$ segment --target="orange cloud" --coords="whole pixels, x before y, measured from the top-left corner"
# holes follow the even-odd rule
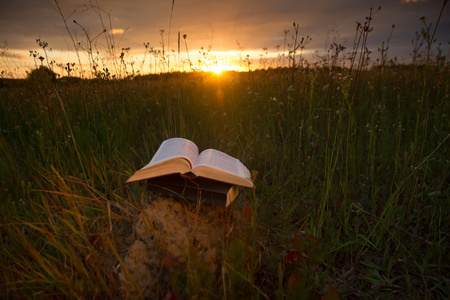
[[[114,28],[112,29],[111,30],[111,34],[123,34],[124,32],[124,30],[120,28]]]

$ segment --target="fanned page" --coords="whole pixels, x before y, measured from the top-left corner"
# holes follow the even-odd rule
[[[195,163],[193,169],[200,167],[199,169],[203,167],[213,168],[235,176],[243,178],[247,183],[243,186],[252,186],[251,180],[251,176],[249,170],[237,159],[227,154],[217,150],[211,149],[207,149],[199,154]]]
[[[148,164],[141,169],[142,170],[150,167],[164,162],[174,158],[182,157],[188,160],[192,168],[198,154],[198,147],[192,142],[186,139],[180,138],[171,138],[163,142],[155,154],[149,164]]]

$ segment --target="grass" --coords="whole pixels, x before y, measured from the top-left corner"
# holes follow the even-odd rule
[[[0,294],[2,298],[142,298],[149,295],[158,297],[239,299],[244,298],[296,299],[375,298],[448,298],[450,281],[449,246],[450,177],[449,66],[441,54],[435,61],[430,55],[436,29],[423,18],[426,57],[421,61],[416,48],[412,65],[403,65],[387,60],[388,41],[382,48],[382,62],[369,68],[369,53],[364,51],[370,29],[371,12],[368,24],[358,25],[350,68],[338,67],[343,46],[334,43],[328,63],[310,65],[303,59],[292,62],[292,67],[246,72],[225,72],[220,75],[200,72],[152,75],[113,80],[109,75],[99,79],[85,80],[69,77],[56,80],[44,69],[33,70],[26,80],[3,79],[0,93]],[[192,139],[201,149],[216,148],[238,158],[253,172],[257,189],[245,192],[228,209],[216,212],[212,207],[183,202],[184,212],[178,209],[169,223],[155,217],[144,217],[151,207],[160,207],[143,184],[123,184],[131,175],[149,161],[163,140],[177,136]],[[153,240],[157,236],[166,236],[170,226],[183,226],[182,219],[191,230],[178,257]],[[200,234],[209,226],[221,227],[218,245],[213,250]],[[154,258],[152,265],[129,257],[132,253]],[[214,266],[203,264],[208,250],[217,259]],[[294,44],[294,50],[302,51],[309,40]],[[136,267],[145,271],[144,277],[136,277]],[[150,242],[160,246],[149,249]]]
[[[163,139],[177,135],[196,141],[200,148],[217,148],[241,159],[251,170],[257,171],[255,196],[249,191],[228,210],[241,211],[246,200],[251,206],[250,222],[224,241],[219,271],[207,282],[208,288],[221,298],[294,298],[300,296],[316,298],[334,289],[343,297],[370,297],[447,298],[449,291],[448,231],[450,161],[449,156],[449,76],[447,67],[428,66],[428,72],[435,74],[423,86],[422,67],[394,65],[385,69],[381,77],[377,68],[362,73],[357,86],[349,84],[344,71],[332,72],[325,68],[299,69],[295,75],[298,85],[291,87],[284,69],[214,75],[207,73],[169,74],[136,78],[132,80],[55,82],[7,81],[1,93],[0,178],[1,200],[1,297],[115,297],[121,293],[116,266],[125,267],[123,260],[127,247],[122,241],[131,232],[134,219],[146,206],[148,191],[138,184],[124,186],[125,179],[149,160]],[[178,271],[178,294],[183,297],[204,295],[197,277]],[[353,89],[354,97],[351,102],[346,89]],[[330,96],[328,88],[331,83],[334,87]],[[426,97],[420,98],[424,88]]]

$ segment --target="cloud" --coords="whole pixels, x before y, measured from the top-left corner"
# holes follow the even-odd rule
[[[113,34],[122,34],[124,33],[124,29],[120,28],[114,28],[110,30],[110,33]]]
[[[285,0],[247,0],[207,1],[201,0],[175,1],[172,19],[170,21],[172,1],[159,1],[137,0],[130,1],[110,0],[59,0],[66,24],[56,8],[53,0],[0,0],[0,42],[7,40],[12,49],[43,51],[35,41],[39,38],[46,41],[53,50],[52,56],[67,51],[74,51],[72,37],[76,43],[86,44],[86,32],[91,38],[96,37],[93,47],[100,52],[108,47],[108,35],[117,37],[112,39],[115,49],[130,47],[132,53],[144,52],[143,42],[157,49],[161,49],[164,43],[165,50],[178,50],[178,33],[187,35],[187,41],[181,40],[181,52],[185,49],[184,45],[186,41],[190,51],[197,53],[202,46],[206,49],[211,45],[212,51],[240,51],[243,55],[267,48],[271,51],[277,52],[277,45],[283,50],[285,44],[292,44],[293,22],[299,23],[299,38],[309,36],[313,38],[305,51],[327,51],[332,41],[341,44],[351,49],[356,33],[356,21],[364,23],[371,7],[375,10],[381,5],[381,10],[374,15],[371,25],[375,30],[370,33],[368,45],[376,58],[378,46],[390,36],[392,24],[396,24],[390,45],[390,55],[408,56],[414,34],[421,29],[420,16],[426,16],[429,21],[435,23],[442,6],[442,0],[427,1],[423,0],[317,0],[313,1]],[[441,18],[436,35],[437,40],[444,42],[444,51],[449,51],[446,41],[450,40],[450,32],[445,29],[450,27],[450,16],[447,6]],[[162,41],[161,29],[165,30]],[[284,30],[291,30],[286,36]],[[106,28],[108,34],[102,34]],[[169,40],[169,23],[171,27]]]

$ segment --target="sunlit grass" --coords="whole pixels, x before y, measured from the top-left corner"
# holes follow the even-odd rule
[[[202,148],[217,148],[239,158],[252,170],[257,171],[255,196],[249,190],[228,210],[232,217],[226,224],[215,275],[199,289],[198,280],[210,273],[199,266],[198,253],[191,249],[183,263],[160,262],[170,267],[160,279],[160,286],[184,297],[197,295],[226,297],[312,297],[325,295],[328,279],[342,296],[372,297],[380,294],[403,297],[419,295],[443,299],[448,293],[447,275],[449,170],[448,93],[449,76],[446,69],[433,69],[438,76],[427,82],[428,96],[424,102],[417,96],[422,88],[420,66],[393,66],[385,69],[382,88],[377,89],[378,70],[363,72],[359,86],[354,86],[355,102],[347,102],[346,79],[323,68],[297,70],[298,85],[291,87],[284,69],[246,73],[239,72],[171,74],[120,81],[26,82],[9,82],[2,94],[0,147],[1,231],[2,295],[75,297],[79,295],[111,297],[124,293],[119,274],[130,282],[129,288],[140,286],[125,260],[133,235],[133,224],[149,202],[145,186],[123,184],[131,174],[150,159],[161,141],[169,137],[180,136],[193,140]],[[186,263],[200,274],[185,273]],[[328,88],[331,83],[336,87],[330,98]],[[244,209],[246,200],[251,210]]]

